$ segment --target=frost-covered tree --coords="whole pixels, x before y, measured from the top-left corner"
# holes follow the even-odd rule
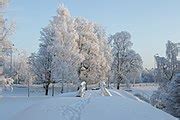
[[[157,81],[155,79],[155,70],[153,69],[144,69],[141,74],[141,82],[145,82],[150,83]]]
[[[166,45],[166,57],[160,57],[157,55],[156,54],[155,58],[157,65],[157,69],[159,73],[158,76],[160,84],[161,83],[165,82],[165,84],[170,81],[171,81],[171,80],[173,77],[177,69],[177,60],[178,50],[175,43],[173,43],[170,41],[168,41]]]
[[[132,42],[130,40],[131,36],[128,32],[124,31],[116,33],[115,34],[110,36],[109,39],[110,43],[111,42],[113,50],[113,61],[112,68],[114,76],[114,79],[117,84],[117,88],[118,90],[121,82],[125,82],[128,87],[129,85],[129,79],[127,79],[128,75],[132,73],[138,72],[142,70],[142,60],[140,55],[133,50],[131,49],[132,45]]]
[[[171,82],[168,86],[168,92],[166,98],[165,104],[166,108],[165,106],[165,111],[169,113],[178,118],[180,118],[180,73],[178,74],[176,74]]]
[[[171,107],[169,104],[171,104],[172,100],[170,97],[172,94],[172,85],[177,86],[174,84],[179,84],[176,82],[174,82],[173,78],[174,78],[176,73],[177,73],[180,68],[179,67],[179,63],[180,63],[177,58],[178,54],[178,47],[176,43],[172,43],[171,41],[168,41],[166,45],[166,57],[159,57],[157,54],[155,57],[156,62],[157,66],[156,71],[157,71],[155,76],[159,84],[159,87],[157,91],[155,91],[151,98],[151,104],[157,107],[166,111],[170,110],[170,106]],[[173,107],[175,106],[171,106]],[[171,108],[173,109],[175,108]]]
[[[41,35],[41,39],[40,47],[38,53],[31,55],[30,60],[31,64],[31,68],[34,72],[36,74],[36,78],[45,83],[46,93],[48,92],[48,88],[49,84],[53,82],[70,83],[77,83],[81,81],[85,81],[89,84],[96,83],[102,80],[107,80],[108,76],[108,73],[110,69],[111,57],[111,52],[110,48],[107,43],[107,38],[104,29],[100,26],[96,24],[81,18],[75,18],[71,16],[69,10],[62,5],[57,11],[57,15],[52,18],[54,19],[50,21],[50,25],[46,28],[42,30]]]
[[[51,47],[53,43],[55,35],[55,33],[50,25],[48,25],[48,26],[42,29],[41,34],[40,40],[41,42],[39,46],[40,47],[38,53],[36,53],[32,54],[29,58],[30,66],[31,64],[31,69],[36,76],[36,80],[41,83],[43,83],[43,85],[45,89],[45,95],[49,95],[48,94],[49,85],[53,82],[55,82],[51,79],[52,77],[52,71],[54,68],[52,63],[53,59],[53,57],[51,53],[50,52],[49,47]]]
[[[75,23],[76,21],[76,31],[78,32],[79,38],[77,42],[80,53],[84,56],[84,60],[81,63],[81,65],[79,69],[79,77],[81,81],[86,81],[87,84],[92,84],[96,83],[100,81],[106,81],[108,77],[109,76],[107,76],[110,69],[111,55],[111,51],[107,43],[107,38],[103,28],[100,26],[94,23],[90,22],[85,19],[81,18],[76,18]]]
[[[83,57],[79,51],[78,45],[77,42],[79,38],[79,37],[75,29],[75,25],[73,17],[71,17],[70,13],[66,7],[62,6],[57,10],[57,15],[53,17],[53,19],[51,22],[53,29],[55,32],[55,37],[53,43],[53,45],[49,48],[53,57],[53,64],[55,67],[52,72],[52,78],[57,81],[59,81],[63,84],[65,82],[71,82],[76,83],[79,81],[78,70],[79,66],[83,59]]]
[[[32,84],[34,79],[34,75],[33,75],[31,70],[30,68],[29,59],[25,52],[24,51],[20,54],[19,54],[17,59],[16,60],[15,64],[13,68],[14,68],[14,72],[16,73],[14,77],[15,80],[16,78],[17,83],[25,84],[27,84],[25,85]]]
[[[7,4],[9,0],[0,0],[0,8],[1,10],[3,6]]]
[[[176,44],[171,42],[172,41],[168,41],[166,45],[166,56],[168,57],[161,57],[157,55],[155,55],[156,64],[157,64],[156,72],[157,72],[155,77],[156,77],[157,80],[159,84],[159,89],[162,89],[160,90],[166,92],[168,83],[170,82],[175,74],[177,69],[178,69],[177,63],[177,59],[178,51]]]
[[[9,40],[8,39],[9,37],[12,33],[14,29],[14,25],[13,23],[9,24],[8,21],[8,19],[4,17],[4,9],[7,4],[8,4],[8,0],[0,0],[0,45],[1,45],[0,47],[4,47],[3,48],[4,51],[12,46],[9,45],[11,45]]]
[[[13,46],[13,44],[9,41],[9,37],[13,32],[14,28],[14,24],[9,24],[8,19],[7,20],[4,16],[4,11],[5,13],[4,9],[7,4],[8,4],[8,0],[0,0],[0,69],[2,70],[3,74],[6,74],[7,76],[11,76],[12,67],[11,64],[12,61],[10,57],[12,56]]]
[[[63,5],[57,9],[57,15],[53,17],[53,19],[48,26],[41,31],[40,46],[38,53],[34,54],[31,55],[30,60],[32,65],[31,67],[34,72],[36,75],[36,79],[40,82],[44,84],[44,87],[46,91],[45,93],[47,96],[49,86],[51,83],[58,82],[64,83],[65,82],[78,82],[79,79],[78,74],[78,68],[83,58],[79,52],[78,46],[77,44],[78,34],[77,34],[75,29],[74,28],[74,21],[69,12]]]

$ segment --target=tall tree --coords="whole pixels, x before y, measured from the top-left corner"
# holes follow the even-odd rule
[[[73,17],[71,17],[70,13],[67,8],[66,8],[62,5],[57,11],[57,15],[53,17],[53,19],[51,22],[53,29],[55,32],[55,36],[53,44],[50,48],[51,53],[53,57],[53,62],[54,66],[56,66],[54,70],[52,71],[53,79],[60,81],[62,84],[62,88],[64,82],[72,82],[76,83],[79,81],[78,70],[77,70],[81,63],[83,59],[83,57],[80,53],[78,47],[77,40],[78,42],[79,37],[75,29],[75,25]]]
[[[13,44],[9,41],[9,37],[13,32],[14,28],[14,24],[13,23],[9,23],[7,19],[4,16],[4,11],[5,13],[4,9],[7,4],[8,4],[8,0],[0,0],[0,67],[2,71],[2,73],[8,75],[6,76],[11,76],[12,68],[12,64],[11,64],[12,62],[10,57],[12,57]]]
[[[178,88],[176,84],[178,84],[179,83],[175,80],[174,79],[175,75],[179,70],[180,69],[179,65],[180,61],[179,62],[177,58],[178,54],[178,43],[174,43],[170,41],[168,41],[166,45],[166,57],[161,57],[157,55],[155,55],[155,58],[157,66],[156,70],[157,72],[156,76],[155,76],[159,84],[159,87],[157,91],[155,91],[151,97],[151,104],[157,107],[166,111],[167,111],[171,112],[170,107],[174,107],[175,106],[171,106],[172,99],[168,97],[173,96],[174,89],[173,91],[172,89],[172,85]],[[178,76],[177,81],[179,78]],[[177,103],[173,103],[175,104]],[[173,109],[175,108],[171,108]],[[174,102],[176,101],[173,101]]]
[[[39,46],[40,47],[38,53],[35,53],[31,55],[29,61],[30,59],[31,69],[36,76],[36,78],[39,82],[43,83],[43,85],[45,89],[45,95],[49,95],[48,94],[49,85],[54,81],[51,79],[52,75],[52,70],[54,69],[53,62],[52,64],[53,59],[52,55],[49,50],[49,49],[52,45],[54,40],[55,34],[55,33],[52,28],[52,26],[48,25],[47,27],[43,28],[41,32],[41,36],[40,40],[41,42]]]
[[[81,63],[81,65],[79,69],[79,76],[81,81],[86,81],[87,84],[92,84],[96,83],[100,81],[106,81],[108,76],[107,75],[110,69],[110,58],[111,53],[107,43],[107,38],[103,28],[100,26],[94,23],[90,22],[85,19],[81,18],[76,18],[75,23],[76,21],[76,30],[78,33],[79,37],[78,41],[77,41],[80,52],[84,57],[84,59]]]
[[[116,33],[115,34],[110,36],[109,41],[112,42],[113,52],[113,59],[114,57],[112,68],[114,75],[114,79],[117,84],[117,89],[119,89],[120,83],[124,81],[125,82],[128,87],[129,85],[129,80],[127,78],[128,75],[132,73],[141,71],[142,69],[142,60],[140,55],[135,52],[135,51],[131,49],[132,45],[132,42],[130,40],[131,36],[128,32],[124,31]]]

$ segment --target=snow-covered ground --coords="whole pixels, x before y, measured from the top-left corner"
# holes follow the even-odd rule
[[[158,85],[154,85],[156,86],[136,86],[131,88],[133,93],[140,93],[150,96],[154,93],[152,92],[158,89]]]
[[[1,95],[0,100],[0,120],[8,120],[17,114],[18,114],[18,112],[22,111],[28,107],[29,106],[40,101],[45,100],[43,99],[48,99],[48,97],[31,97],[29,98],[21,96],[15,97],[14,96],[8,97],[2,97]]]
[[[151,106],[151,105],[147,103],[142,101],[136,97],[132,95],[132,94],[122,90],[117,90],[111,89],[110,92],[113,95],[108,97],[101,96],[101,90],[90,90],[86,91],[84,98],[74,97],[76,94],[76,92],[72,92],[63,94],[53,97],[38,97],[36,96],[28,98],[24,96],[0,96],[0,120],[116,120],[120,119],[127,120],[175,120],[177,119],[168,114]]]

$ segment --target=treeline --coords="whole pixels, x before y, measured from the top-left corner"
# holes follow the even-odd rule
[[[120,83],[126,83],[128,87],[130,78],[133,78],[134,75],[139,76],[142,69],[142,60],[139,54],[132,49],[131,34],[125,31],[115,33],[114,35],[108,36],[104,28],[101,26],[84,18],[80,17],[72,17],[68,9],[62,6],[57,9],[57,15],[53,17],[53,18],[46,27],[42,29],[41,33],[39,49],[37,53],[32,53],[28,60],[29,67],[32,74],[36,83],[43,83],[46,90],[46,95],[48,94],[48,90],[49,84],[58,82],[63,84],[64,83],[78,84],[84,80],[87,84],[95,84],[101,81],[112,82],[117,84],[118,90]]]

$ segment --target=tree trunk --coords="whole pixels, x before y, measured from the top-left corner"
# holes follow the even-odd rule
[[[78,85],[77,91],[80,89]]]
[[[48,83],[45,87],[45,95],[48,95],[49,85]]]
[[[108,76],[107,86],[108,85],[107,87],[110,88],[110,81]]]
[[[85,90],[87,90],[87,82],[85,85]]]
[[[120,83],[118,81],[117,86],[118,91],[120,88]]]
[[[52,96],[54,96],[54,83],[52,86]]]
[[[28,82],[28,98],[30,95],[30,90],[29,79]]]
[[[64,90],[64,87],[63,89],[64,85],[62,81],[61,92],[62,94]]]

